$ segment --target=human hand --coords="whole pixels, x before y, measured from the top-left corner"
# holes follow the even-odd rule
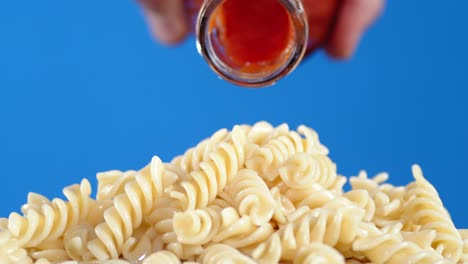
[[[331,57],[339,59],[346,59],[352,56],[362,36],[370,25],[374,22],[381,12],[384,5],[384,0],[302,0],[305,9],[308,17],[309,27],[309,43],[308,54],[319,48],[324,48]],[[169,45],[177,44],[184,40],[191,31],[188,12],[184,4],[184,0],[139,0],[142,5],[151,31],[154,37],[162,43]]]

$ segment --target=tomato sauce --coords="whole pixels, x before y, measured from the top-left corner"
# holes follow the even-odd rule
[[[284,6],[277,0],[225,0],[218,9],[210,24],[215,27],[218,35],[219,41],[224,51],[225,55],[240,71],[249,72],[256,72],[274,68],[283,63],[291,46],[294,35],[292,20]]]

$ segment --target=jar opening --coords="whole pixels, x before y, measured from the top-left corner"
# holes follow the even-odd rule
[[[222,78],[240,86],[257,87],[271,85],[278,79],[292,71],[297,65],[305,52],[308,31],[307,22],[300,2],[284,0],[207,0],[201,8],[197,25],[197,42],[199,51],[208,62],[212,69]]]

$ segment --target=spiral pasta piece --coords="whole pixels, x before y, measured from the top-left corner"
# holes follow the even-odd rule
[[[281,241],[278,233],[274,233],[268,240],[259,244],[254,248],[250,254],[255,261],[259,264],[263,264],[278,263],[281,257]]]
[[[247,126],[247,141],[257,146],[265,144],[266,142],[270,140],[270,139],[274,133],[274,131],[278,132],[278,129],[275,129],[271,124],[267,122],[262,121],[256,123],[252,126],[251,127]],[[288,133],[289,129],[286,127],[285,131]],[[245,156],[248,157],[248,155]]]
[[[376,206],[374,201],[367,190],[361,190],[357,189],[359,190],[352,190],[344,194],[343,196],[348,199],[361,208],[365,209],[365,215],[363,219],[365,221],[370,222],[374,217],[376,209]]]
[[[13,237],[9,230],[0,231],[0,263],[11,264],[19,263],[23,264],[30,264],[34,262],[28,255],[27,251],[23,248],[21,248],[19,241]]]
[[[243,167],[244,159],[244,146],[246,142],[246,137],[245,132],[239,126],[235,126],[231,134],[231,137],[228,142],[220,142],[215,150],[209,154],[210,160],[199,163],[201,170],[190,172],[190,179],[180,183],[181,188],[171,192],[171,196],[179,200],[185,210],[193,210],[199,208],[205,207],[215,199],[219,192],[223,191],[227,184],[231,182],[237,171]]]
[[[292,260],[296,251],[300,248],[313,242],[320,242],[330,246],[345,245],[349,245],[356,239],[359,234],[359,225],[364,215],[360,208],[349,206],[338,208],[319,208],[305,212],[304,214],[300,214],[290,223],[280,227],[279,232],[282,244],[282,259],[288,260]]]
[[[204,250],[200,257],[200,262],[204,264],[218,264],[222,263],[243,264],[255,264],[255,261],[248,257],[242,254],[236,249],[224,244],[215,244],[210,246]]]
[[[307,189],[287,190],[284,195],[294,204],[297,209],[304,206],[310,207],[308,208],[313,209],[321,207],[330,201],[338,197],[339,197],[335,192],[327,190],[323,188],[317,184],[313,184]]]
[[[29,256],[34,260],[43,259],[47,259],[47,260],[55,263],[64,262],[69,260],[69,256],[63,247],[63,243],[60,239],[56,241],[50,241],[53,243],[47,243],[38,248],[32,248],[29,253]]]
[[[180,264],[181,262],[178,257],[171,252],[166,250],[164,250],[152,254],[143,260],[142,264],[163,264],[161,263],[168,264]]]
[[[413,168],[413,174],[415,178],[415,182],[409,185],[405,196],[407,203],[403,214],[403,218],[406,224],[420,226],[419,230],[433,230],[437,231],[436,236],[432,243],[432,247],[439,252],[445,257],[457,262],[462,256],[463,241],[459,232],[455,227],[443,205],[436,190],[423,176],[421,168],[415,165]]]
[[[273,220],[275,220],[277,224],[285,224],[287,220],[287,216],[295,211],[295,207],[293,203],[284,195],[283,195],[278,187],[273,187],[270,191],[275,202],[275,207],[273,216]]]
[[[388,174],[380,173],[370,179],[364,170],[350,180],[351,190],[344,191],[345,177],[338,174],[336,166],[328,156],[328,149],[321,144],[316,132],[304,126],[292,132],[285,123],[275,127],[265,121],[252,125],[237,125],[230,131],[223,128],[167,164],[155,157],[142,170],[114,171],[97,173],[98,187],[95,200],[90,197],[91,187],[87,180],[64,189],[65,199],[49,199],[42,195],[30,192],[26,204],[21,207],[21,215],[13,212],[9,218],[0,218],[0,264],[136,264],[169,263],[199,264],[206,263],[345,263],[349,264],[410,263],[451,263],[468,264],[468,230],[457,229],[434,187],[425,180],[419,167],[412,167],[415,181],[405,186],[395,186],[387,183]]]
[[[91,193],[90,182],[85,179],[78,185],[73,185],[65,188],[63,192],[69,202],[57,198],[52,201],[41,201],[40,205],[31,204],[23,207],[23,209],[26,213],[22,216],[17,213],[12,213],[9,217],[8,228],[13,236],[18,239],[19,245],[26,248],[36,246],[46,240],[54,240],[61,236],[66,230],[75,225],[86,220],[92,199],[89,197]]]
[[[361,171],[357,177],[351,177],[350,182],[352,187],[352,191],[364,191],[368,192],[370,198],[373,202],[375,206],[375,211],[372,220],[377,226],[381,227],[399,222],[402,214],[404,205],[403,204],[405,189],[401,187],[395,187],[384,183],[388,178],[388,174],[384,173],[379,174],[370,180],[365,171]],[[370,207],[365,210],[371,209]]]
[[[200,163],[209,159],[209,155],[216,147],[218,143],[223,142],[227,140],[230,132],[226,129],[222,129],[217,131],[209,138],[203,140],[194,147],[187,150],[183,155],[175,157],[170,163],[180,168],[187,173],[189,173],[194,170],[201,170]]]
[[[78,225],[73,227],[65,233],[64,237],[64,241],[63,241],[66,252],[70,258],[74,260],[79,261],[89,260],[93,258],[93,256],[89,250],[87,246],[89,241],[96,237],[94,230],[94,226],[86,224]]]
[[[368,225],[369,229],[365,230],[370,234],[366,237],[360,238],[354,241],[353,246],[353,250],[363,253],[368,259],[374,263],[386,263],[390,264],[411,263],[425,264],[444,263],[451,263],[431,249],[429,250],[423,250],[414,243],[408,241],[404,241],[402,237],[396,234],[389,233],[385,233],[375,227]]]
[[[104,213],[104,218],[105,222],[98,225],[95,229],[97,238],[89,242],[89,249],[94,256],[100,260],[106,260],[110,258],[117,258],[122,252],[122,247],[125,241],[133,235],[133,230],[141,225],[144,217],[152,211],[156,200],[164,194],[164,189],[178,180],[177,174],[170,170],[168,166],[165,166],[158,157],[154,157],[150,165],[135,176],[135,180],[127,183],[124,188],[125,192],[117,195],[113,200],[113,206],[107,209]]]
[[[123,193],[124,191],[125,184],[135,179],[137,171],[131,170],[124,172],[116,170],[111,171],[103,172],[97,174],[98,186],[96,197],[97,200],[110,200],[118,194]]]
[[[221,225],[216,235],[212,238],[212,242],[217,243],[223,243],[235,248],[247,248],[266,241],[274,233],[274,229],[270,223],[266,223],[260,226],[255,225],[248,216],[240,216],[235,208],[226,208],[221,211]]]
[[[412,242],[419,246],[420,248],[425,249],[430,249],[433,242],[436,237],[437,233],[435,230],[421,230],[423,231],[409,232],[401,231],[401,234],[404,240]]]
[[[463,229],[459,231],[464,241],[463,252],[463,254],[460,260],[460,263],[468,263],[468,229]]]
[[[0,232],[2,232],[8,230],[8,218],[0,218]]]
[[[165,243],[169,243],[169,241],[173,241],[176,236],[173,227],[173,218],[176,213],[181,211],[171,205],[171,201],[168,197],[164,197],[158,201],[155,209],[148,218],[148,223],[154,226],[154,230],[157,235],[161,236],[162,242]]]
[[[176,213],[182,212],[181,210],[176,208],[173,203],[172,205],[173,199],[167,197],[163,197],[163,199],[159,200],[156,206],[156,208],[152,213],[148,219],[148,222],[152,225],[154,225],[154,229],[155,233],[163,248],[168,250],[175,254],[178,258],[185,260],[191,260],[198,255],[203,251],[203,247],[200,245],[194,245],[184,244],[179,241],[176,233],[174,229],[174,217]]]
[[[278,176],[278,169],[287,159],[291,155],[297,152],[303,152],[303,145],[301,136],[294,132],[288,133],[290,134],[282,135],[269,141],[264,145],[256,149],[245,162],[247,168],[260,172],[260,175],[267,180],[272,181]]]
[[[258,174],[254,170],[244,169],[239,171],[230,184],[226,187],[225,191],[230,197],[236,206],[241,216],[249,216],[253,223],[259,226],[270,221],[273,216],[275,209],[275,201],[268,187]]]
[[[329,152],[328,148],[321,144],[318,133],[314,130],[304,125],[300,125],[297,130],[299,134],[305,137],[304,144],[304,152],[311,154],[318,155],[327,155],[330,153]]]
[[[199,209],[192,211],[187,211],[174,214],[173,223],[173,228],[177,236],[178,241],[185,244],[190,244],[194,245],[207,243],[216,235],[222,223],[221,208],[217,206],[211,206],[205,209]]]
[[[298,264],[309,263],[320,264],[337,263],[335,264],[345,263],[344,257],[335,249],[329,246],[322,243],[311,243],[300,248],[294,257],[293,264]]]

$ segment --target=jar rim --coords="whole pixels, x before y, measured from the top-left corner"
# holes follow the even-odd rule
[[[224,62],[215,52],[211,37],[210,26],[211,17],[217,9],[225,0],[205,0],[198,14],[196,25],[196,43],[198,52],[207,62],[210,68],[221,78],[235,85],[254,88],[274,85],[280,79],[291,73],[300,63],[306,51],[309,31],[307,18],[304,9],[300,0],[278,0],[287,11],[291,20],[294,33],[292,44],[288,53],[289,57],[277,68],[271,71],[254,73],[246,73],[233,68]]]

